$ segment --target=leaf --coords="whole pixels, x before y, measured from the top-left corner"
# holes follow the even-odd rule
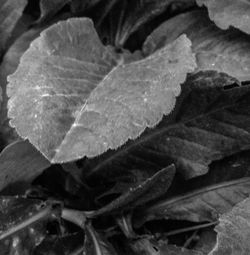
[[[13,73],[16,69],[18,67],[19,61],[22,55],[28,48],[30,43],[38,36],[42,29],[31,29],[20,36],[10,47],[4,56],[2,62],[0,66],[0,84],[3,91],[3,98],[1,106],[0,116],[1,118],[0,122],[1,126],[1,133],[5,140],[6,144],[10,144],[18,139],[18,136],[13,128],[10,127],[7,118],[7,103],[8,99],[6,93],[7,80],[7,76]]]
[[[18,141],[13,143],[8,146],[1,152],[0,157],[0,190],[15,182],[29,182],[40,174],[44,170],[50,166],[50,162],[44,157],[27,141]]]
[[[140,206],[158,197],[166,192],[170,186],[172,182],[175,172],[175,167],[172,165],[164,169],[163,169],[137,186],[131,188],[109,204],[94,212],[93,215],[94,217],[105,214],[109,214],[113,212],[117,212],[119,210],[131,210],[135,207]]]
[[[0,242],[1,252],[4,251],[2,254],[31,254],[34,248],[41,243],[44,238],[46,234],[46,225],[48,221],[53,215],[53,211],[50,203],[45,203],[41,201],[37,200],[30,200],[20,197],[0,197]]]
[[[201,252],[187,249],[173,245],[170,245],[163,241],[150,240],[149,238],[142,238],[135,241],[131,244],[132,248],[136,253],[136,254],[140,255],[206,255]]]
[[[208,166],[211,162],[240,151],[249,148],[250,142],[250,135],[249,98],[250,94],[248,86],[241,86],[226,90],[227,85],[237,82],[227,75],[215,72],[210,72],[206,71],[190,76],[182,87],[182,94],[177,102],[175,112],[167,118],[166,116],[156,128],[145,131],[139,138],[126,144],[116,151],[110,151],[99,157],[94,159],[87,159],[82,162],[82,168],[90,184],[93,179],[97,181],[107,179],[112,180],[113,176],[121,175],[129,169],[139,169],[152,174],[174,162],[177,166],[177,171],[186,178],[190,178],[204,174],[208,171]]]
[[[171,112],[175,103],[175,98],[180,94],[180,84],[185,80],[187,72],[191,72],[195,67],[195,62],[191,52],[189,40],[185,36],[181,36],[172,44],[141,61],[125,64],[110,47],[104,47],[98,38],[91,21],[85,18],[79,19],[75,18],[60,22],[41,33],[40,37],[34,41],[28,51],[22,56],[20,65],[15,73],[9,77],[9,81],[7,94],[10,98],[8,104],[9,110],[8,114],[11,119],[10,124],[15,127],[20,137],[26,138],[52,162],[59,163],[76,160],[84,156],[93,157],[103,153],[109,149],[116,149],[130,139],[135,139],[148,127],[153,127],[162,119],[163,115]]]
[[[114,249],[110,243],[102,236],[94,230],[92,226],[89,223],[85,228],[85,235],[84,248],[83,255],[117,255],[116,251]]]
[[[2,52],[7,46],[7,42],[10,37],[15,26],[19,19],[22,15],[24,9],[27,3],[27,0],[0,0],[0,57],[2,53]]]
[[[74,14],[77,13],[82,12],[86,10],[91,8],[103,0],[84,0],[86,1],[78,0],[71,0],[71,10]]]
[[[231,26],[233,26],[249,34],[250,34],[250,1],[240,0],[196,0],[198,5],[201,5],[199,6],[205,5],[208,9],[210,19],[214,21],[217,26],[223,29],[227,29]]]
[[[38,22],[41,22],[46,20],[52,17],[59,11],[67,4],[72,1],[70,0],[52,0],[54,1],[48,0],[40,0],[40,17]]]
[[[250,199],[248,198],[236,205],[229,213],[223,214],[220,218],[220,223],[215,229],[217,233],[217,244],[209,254],[210,255],[238,255],[249,254],[250,250],[249,240],[250,236],[250,229],[249,225],[250,219]]]
[[[122,3],[123,6],[119,9],[124,9],[121,15],[118,16],[118,21],[114,24],[118,24],[117,28],[117,32],[115,37],[115,46],[123,46],[131,34],[135,33],[135,32],[147,22],[148,22],[165,11],[169,8],[169,9],[174,6],[182,6],[183,9],[187,9],[195,5],[195,1],[191,0],[162,0],[158,1],[152,0],[143,0],[139,1],[123,1],[126,3]]]
[[[162,247],[161,248],[161,253],[158,255],[166,255],[164,254],[171,255],[205,255],[205,253],[203,253],[200,251],[192,250],[181,247],[179,247],[172,245],[167,245]]]
[[[177,38],[181,34],[185,33],[192,42],[192,48],[196,55],[197,63],[198,67],[197,71],[202,70],[215,70],[219,72],[224,72],[242,81],[250,80],[249,69],[250,71],[250,37],[247,35],[235,29],[222,30],[215,26],[209,19],[206,12],[198,10],[181,14],[165,22],[149,35],[143,46],[143,51],[145,55],[152,54],[154,51],[163,47]]]
[[[7,104],[8,98],[6,94],[7,76],[15,72],[18,66],[20,59],[24,52],[28,49],[30,44],[35,38],[39,36],[40,32],[42,31],[50,25],[59,20],[68,18],[68,14],[63,14],[54,19],[45,25],[41,27],[36,27],[31,29],[27,31],[27,26],[24,33],[19,36],[9,48],[5,54],[2,60],[0,67],[0,84],[2,88],[3,92],[3,98],[1,106],[0,116],[1,134],[4,138],[5,143],[8,144],[17,140],[18,140],[18,136],[14,129],[9,126],[7,115]],[[17,30],[24,30],[24,28],[20,28]]]
[[[226,159],[215,164],[207,175],[194,179],[182,185],[187,188],[191,188],[191,191],[184,193],[179,191],[180,195],[163,199],[154,204],[143,211],[144,217],[140,214],[139,221],[143,222],[149,220],[163,218],[167,219],[186,220],[196,222],[203,222],[207,221],[212,222],[218,220],[220,215],[229,211],[238,203],[250,195],[250,156],[250,151],[246,151],[243,155],[236,156],[232,160]]]
[[[207,254],[212,250],[215,245],[216,241],[216,232],[212,229],[203,229],[200,235],[199,234],[199,239],[197,243],[195,245],[194,249],[203,252],[205,254]]]
[[[83,242],[84,236],[82,232],[76,232],[76,233],[64,235],[62,236],[49,236],[42,241],[40,245],[37,246],[35,251],[35,255],[48,255],[48,251],[50,255],[78,255],[82,254],[83,250]]]

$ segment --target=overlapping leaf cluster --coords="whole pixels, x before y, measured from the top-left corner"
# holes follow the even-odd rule
[[[250,213],[249,209],[250,175],[250,5],[247,1],[225,0],[188,0],[168,1],[142,0],[138,1],[100,0],[46,0],[34,1],[0,0],[0,84],[1,88],[0,129],[1,148],[0,161],[0,245],[2,254],[71,254],[101,255],[144,254],[148,255],[179,254],[188,255],[249,254]]]

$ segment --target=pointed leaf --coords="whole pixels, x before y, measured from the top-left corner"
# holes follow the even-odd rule
[[[220,217],[220,223],[215,229],[217,233],[217,244],[209,254],[210,255],[245,255],[249,254],[250,250],[249,240],[250,236],[250,199],[248,198],[238,204],[229,212],[225,214]]]
[[[214,21],[218,27],[222,28],[223,29],[228,29],[229,26],[233,26],[249,34],[250,34],[250,3],[249,1],[241,0],[196,0],[199,6],[205,5],[208,8],[209,14],[210,19]]]
[[[220,163],[217,164],[211,169],[209,174],[190,181],[185,184],[186,188],[190,187],[192,191],[185,193],[181,192],[179,196],[171,197],[162,200],[148,208],[144,211],[145,217],[142,221],[160,218],[192,221],[196,222],[217,221],[220,215],[229,211],[238,203],[250,195],[250,162],[249,157],[250,153],[249,151],[230,160],[226,159]],[[141,214],[139,220],[143,219]]]
[[[50,162],[38,151],[27,141],[18,141],[13,143],[8,146],[1,152],[0,157],[0,190],[15,182],[29,182],[40,174],[44,170],[50,166]]]
[[[36,147],[52,162],[65,162],[75,160],[84,156],[93,157],[99,155],[110,148],[115,149],[123,144],[129,139],[135,139],[148,127],[153,127],[160,121],[164,114],[168,114],[172,111],[176,98],[180,92],[180,83],[184,82],[187,73],[195,69],[195,61],[190,49],[190,42],[185,36],[181,36],[172,44],[143,60],[123,65],[121,58],[108,47],[104,47],[101,43],[90,20],[85,18],[78,19],[74,18],[59,23],[46,30],[32,43],[30,48],[23,56],[16,72],[9,77],[8,92],[10,99],[8,104],[9,110],[10,123],[23,138],[28,138],[32,144]]]
[[[162,24],[154,31],[148,37],[144,44],[143,49],[145,55],[151,54],[156,50],[175,40],[181,34],[185,33],[192,42],[192,48],[196,55],[198,67],[197,71],[200,70],[215,70],[220,72],[224,72],[242,81],[246,80],[250,80],[250,36],[247,35],[235,29],[223,30],[219,29],[214,23],[210,21],[205,11],[196,10],[191,12],[181,14],[173,18],[168,20]]]
[[[249,148],[250,144],[250,112],[249,107],[250,87],[246,86],[225,90],[226,86],[235,82],[235,80],[224,74],[219,74],[216,72],[201,72],[189,77],[183,87],[183,92],[181,96],[178,100],[175,112],[169,117],[164,118],[156,128],[145,131],[137,140],[128,143],[116,151],[110,151],[98,158],[83,161],[82,166],[89,180],[95,179],[96,181],[106,179],[112,180],[113,175],[120,175],[128,169],[140,169],[146,172],[154,173],[174,162],[177,164],[177,171],[186,178],[190,178],[199,175],[205,174],[208,170],[208,166],[211,162],[240,151]]]
[[[171,184],[175,173],[175,167],[172,165],[158,172],[150,178],[145,181],[137,186],[131,188],[126,192],[116,199],[109,204],[100,209],[93,213],[94,216],[105,214],[113,212],[120,210],[130,209],[130,210],[137,206],[142,205],[158,197],[166,192]]]
[[[27,0],[0,0],[0,57],[4,48],[5,49],[7,45],[6,44],[11,35],[12,32],[17,22],[22,15],[24,9],[27,3]]]

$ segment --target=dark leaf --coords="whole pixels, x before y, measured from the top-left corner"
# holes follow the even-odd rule
[[[84,249],[83,254],[86,255],[118,255],[112,246],[105,238],[95,231],[91,225],[89,224],[87,224],[85,228],[85,234]]]
[[[92,216],[96,216],[114,212],[116,212],[119,210],[131,210],[135,207],[140,206],[150,201],[155,199],[163,194],[167,191],[171,184],[175,173],[175,168],[172,164],[171,166],[161,170],[154,175],[143,182],[137,186],[131,188],[109,204],[94,212]]]
[[[121,10],[120,14],[113,15],[113,25],[117,24],[115,35],[114,44],[118,47],[124,46],[124,45],[128,38],[146,23],[148,22],[165,11],[169,8],[176,8],[173,6],[179,6],[184,10],[189,8],[195,5],[195,0],[157,0],[159,1],[153,0],[149,0],[131,1],[125,0],[119,2],[120,6],[115,6],[117,12],[117,7]]]
[[[152,239],[148,238],[143,238],[141,239],[136,240],[138,241],[131,242],[132,249],[134,250],[136,254],[141,255],[206,255],[203,253],[198,251],[190,250],[172,245],[168,245],[165,241],[160,241],[158,242]]]
[[[196,66],[189,41],[184,35],[160,51],[145,59],[125,64],[123,56],[119,56],[109,47],[104,47],[101,43],[90,20],[86,18],[72,18],[52,26],[46,30],[32,43],[30,47],[22,57],[20,64],[16,72],[10,76],[7,93],[10,98],[8,103],[10,122],[11,126],[16,128],[19,135],[24,138],[28,138],[33,145],[37,148],[53,163],[73,161],[84,156],[93,157],[101,154],[111,148],[115,149],[130,139],[132,140],[139,136],[146,128],[155,126],[163,117],[171,112],[175,104],[176,98],[180,92],[180,83],[184,82],[187,72],[191,72]]]
[[[73,13],[77,13],[82,12],[91,8],[103,0],[83,0],[85,1],[79,0],[71,0],[71,10]],[[111,1],[113,0],[108,0]]]
[[[190,187],[194,190],[187,193],[182,193],[175,197],[170,197],[157,203],[148,208],[144,212],[147,219],[163,218],[170,219],[185,220],[197,222],[212,221],[218,220],[220,215],[231,210],[233,206],[243,200],[250,195],[250,153],[249,151],[230,160],[226,159],[224,161],[214,164],[209,174],[190,181],[185,184],[186,188]],[[142,215],[140,215],[140,219],[142,219]],[[194,187],[196,187],[201,187],[198,189]]]
[[[13,31],[16,24],[22,15],[24,9],[28,1],[24,0],[0,0],[0,57],[2,54],[4,49],[6,49],[8,40],[10,37]]]
[[[250,236],[250,199],[248,198],[236,205],[231,211],[227,213],[222,215],[219,220],[221,220],[219,224],[215,229],[217,233],[217,242],[215,246],[209,255],[245,255],[249,254],[250,250],[249,240]]]
[[[203,252],[205,254],[207,254],[212,250],[215,245],[216,241],[216,232],[212,229],[203,229],[200,235],[199,234],[199,239],[195,246],[195,250],[197,250]]]
[[[96,179],[113,179],[112,175],[121,175],[129,169],[140,169],[144,171],[154,172],[167,166],[174,161],[177,165],[177,169],[185,178],[189,178],[199,175],[205,174],[208,170],[208,166],[211,162],[240,151],[249,148],[250,144],[250,114],[249,106],[250,88],[247,86],[237,86],[230,90],[225,90],[229,84],[233,84],[237,81],[227,75],[215,72],[207,72],[198,73],[189,77],[187,81],[182,85],[183,92],[177,103],[175,113],[163,119],[161,123],[154,129],[147,130],[137,139],[128,143],[115,151],[110,151],[95,159],[88,159],[82,162],[82,167],[89,179],[96,177]]]
[[[159,49],[177,38],[181,34],[185,33],[192,42],[192,48],[196,55],[198,67],[197,71],[200,70],[215,70],[220,72],[224,72],[242,81],[246,80],[250,80],[250,36],[247,35],[235,29],[223,30],[219,29],[214,23],[210,21],[205,11],[199,10],[181,14],[167,21],[159,26],[146,40],[143,47],[143,51],[145,55],[151,54],[157,49]]]
[[[43,156],[27,141],[18,141],[13,143],[8,146],[1,152],[0,157],[0,190],[15,182],[24,182],[26,183],[32,181],[36,177],[44,170],[50,166],[50,162]]]
[[[205,5],[208,9],[209,13],[209,17],[216,23],[216,25],[223,29],[227,29],[231,26],[233,26],[249,34],[250,34],[250,3],[249,1],[241,0],[231,1],[233,0],[196,0],[199,6]]]
[[[49,219],[56,217],[52,209],[52,205],[38,200],[31,200],[20,197],[0,197],[0,240],[1,254],[9,254],[26,255],[32,254],[36,246],[40,244],[44,238],[46,234],[46,225]]]
[[[67,4],[72,1],[70,0],[52,0],[54,1],[48,0],[40,0],[40,17],[39,22],[41,22],[50,18],[51,18]]]
[[[35,250],[34,255],[82,255],[83,251],[83,244],[84,236],[82,232],[76,232],[78,233],[69,234],[61,236],[50,236],[45,238],[42,242]]]

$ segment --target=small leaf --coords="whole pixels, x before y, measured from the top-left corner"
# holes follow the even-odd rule
[[[12,33],[15,26],[19,19],[22,15],[24,9],[27,3],[27,0],[0,0],[0,57],[2,53],[2,52],[7,46],[6,44]]]
[[[205,222],[207,221],[212,222],[218,220],[220,215],[229,211],[238,203],[250,195],[250,159],[249,161],[250,150],[241,155],[235,157],[235,159],[226,159],[221,162],[219,162],[213,166],[208,174],[189,181],[182,185],[186,188],[191,188],[191,191],[184,193],[179,191],[180,195],[163,199],[142,212],[145,216],[144,221],[142,215],[139,216],[139,222],[160,218],[182,220],[186,220],[196,222]]]
[[[210,19],[214,21],[218,27],[222,28],[223,29],[227,29],[230,27],[228,26],[233,26],[249,34],[250,34],[250,3],[249,1],[241,0],[196,0],[199,6],[205,5],[208,8],[209,14]]]
[[[105,238],[95,231],[91,225],[89,224],[87,224],[85,228],[85,235],[84,248],[83,255],[118,255],[115,250],[112,246]]]
[[[250,144],[250,112],[249,107],[250,87],[246,86],[237,86],[237,81],[228,75],[209,71],[196,73],[190,76],[182,87],[183,93],[178,99],[175,111],[170,117],[165,117],[162,121],[156,128],[147,130],[137,139],[126,144],[116,151],[110,151],[97,158],[84,160],[82,163],[82,167],[89,181],[93,179],[101,180],[106,179],[112,180],[113,176],[121,175],[131,169],[140,169],[141,171],[154,173],[174,162],[177,166],[177,171],[186,178],[190,178],[207,173],[209,164],[213,161],[221,159],[232,154],[249,148]],[[234,84],[235,88],[226,90],[227,86]]]
[[[29,182],[40,174],[44,170],[50,166],[50,162],[43,156],[27,141],[18,141],[13,143],[8,146],[1,152],[0,157],[0,190],[15,182]]]
[[[31,254],[35,247],[39,245],[45,237],[46,233],[46,225],[48,221],[53,215],[53,211],[50,203],[45,203],[41,201],[37,200],[31,200],[20,197],[0,197],[0,243],[1,251],[4,251],[3,254]]]
[[[175,167],[172,165],[164,169],[163,169],[139,185],[129,189],[129,190],[113,201],[109,204],[94,212],[93,216],[101,215],[127,209],[130,210],[136,207],[144,204],[158,197],[166,192],[170,186],[172,182],[175,172]]]
[[[135,139],[148,127],[153,127],[162,119],[163,115],[170,113],[175,105],[176,98],[180,92],[180,83],[184,82],[187,72],[191,72],[196,67],[189,40],[183,35],[170,45],[143,60],[124,64],[122,59],[109,47],[104,47],[101,43],[90,20],[85,18],[73,18],[63,22],[60,22],[41,33],[40,37],[33,41],[28,51],[22,56],[20,65],[15,73],[9,77],[8,92],[10,99],[8,103],[10,122],[11,126],[15,128],[21,137],[26,138],[52,162],[59,163],[76,160],[84,156],[93,157],[103,153],[109,149],[116,149],[130,139]]]
[[[151,33],[146,40],[143,47],[143,51],[145,55],[151,54],[156,50],[175,40],[181,34],[185,33],[192,42],[192,48],[196,55],[197,63],[198,67],[197,71],[202,70],[215,70],[219,72],[224,72],[242,81],[250,80],[250,36],[247,35],[235,29],[221,30],[210,21],[205,11],[196,10],[196,11],[189,12],[178,15],[173,18],[168,20],[160,25],[156,30]]]
[[[250,236],[250,199],[248,198],[236,205],[231,211],[227,213],[222,215],[219,220],[221,220],[219,224],[215,229],[217,233],[217,244],[209,254],[210,255],[241,255],[245,254],[245,255],[249,254],[250,250],[249,240]]]

